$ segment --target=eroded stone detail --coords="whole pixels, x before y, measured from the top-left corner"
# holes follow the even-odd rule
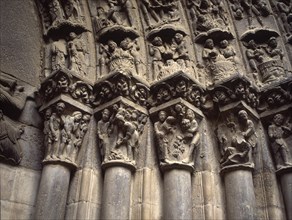
[[[58,96],[58,95],[65,94],[70,96],[74,99],[81,102],[82,103],[91,106],[93,103],[94,98],[93,95],[93,90],[92,86],[85,82],[80,80],[78,75],[74,74],[66,69],[61,69],[63,70],[58,70],[55,72],[47,79],[42,83],[41,92],[43,96],[45,101],[48,101]]]
[[[105,164],[117,161],[122,163],[126,163],[135,166],[136,162],[136,158],[139,151],[139,138],[143,131],[145,123],[147,122],[147,115],[132,107],[121,102],[120,102],[106,108],[101,111],[101,120],[98,121],[97,126],[98,138],[100,143],[100,147],[102,158],[103,164]]]
[[[68,106],[63,102],[61,101],[51,106],[45,110],[44,132],[45,138],[46,154],[43,163],[56,163],[63,162],[71,165],[76,167],[76,160],[83,141],[83,139],[88,129],[88,124],[91,117],[90,115],[79,110],[71,111],[65,110]]]
[[[271,148],[276,165],[277,170],[287,167],[292,167],[292,160],[291,149],[288,144],[286,140],[291,134],[292,132],[292,126],[291,119],[286,117],[283,114],[279,113],[273,116],[273,120],[269,126],[268,127],[268,134],[270,141]]]
[[[162,169],[166,166],[175,164],[179,166],[179,164],[186,165],[193,169],[194,163],[194,156],[195,150],[200,144],[200,135],[201,137],[199,126],[202,116],[198,112],[182,103],[178,102],[178,103],[167,107],[164,109],[157,111],[153,113],[154,123],[154,129],[158,146],[158,151],[160,163]]]
[[[271,35],[278,35],[274,32],[267,31],[267,36],[271,36],[265,39],[261,39],[256,37],[260,32],[260,31],[253,34],[246,34],[243,38],[243,43],[246,48],[245,53],[249,63],[250,68],[256,81],[259,86],[262,86],[262,84],[268,84],[286,76],[287,74],[284,68],[283,60],[284,56],[283,50],[279,47],[278,42],[276,37]],[[254,34],[254,38],[247,40],[248,38],[252,37]]]
[[[239,165],[241,166],[254,167],[253,153],[257,145],[257,136],[255,124],[248,114],[246,110],[241,110],[235,113],[229,111],[225,116],[221,116],[221,122],[218,126],[216,132],[217,136],[222,157],[220,161],[222,168],[226,168]]]
[[[18,138],[19,140],[24,131],[24,127],[22,126],[17,127],[11,123],[7,121],[4,117],[3,111],[0,108],[0,158],[3,158],[9,162],[10,162],[15,165],[19,164],[23,156],[21,146],[19,145]]]

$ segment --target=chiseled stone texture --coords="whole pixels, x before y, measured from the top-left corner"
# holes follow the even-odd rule
[[[42,41],[41,24],[36,5],[34,0],[28,0],[24,1],[20,0],[1,0],[0,5],[0,23],[1,31],[0,40],[1,44],[0,51],[0,70],[14,76],[28,83],[37,87],[39,84],[39,75],[41,71],[41,59]]]
[[[36,198],[40,180],[41,172],[25,168],[19,167],[15,167],[8,165],[4,164],[0,164],[0,191],[1,199],[0,201],[1,219],[32,219],[35,211]]]

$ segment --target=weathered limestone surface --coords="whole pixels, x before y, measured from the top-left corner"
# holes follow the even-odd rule
[[[289,0],[123,0],[0,0],[0,219],[205,219],[283,219],[292,220],[292,65],[292,6]]]

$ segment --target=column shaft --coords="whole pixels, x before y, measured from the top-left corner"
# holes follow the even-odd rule
[[[185,170],[181,169],[173,169],[165,171],[164,176],[164,215],[163,219],[192,219],[192,200],[191,179],[191,175],[190,171]]]
[[[226,195],[227,211],[227,219],[247,219],[251,220],[254,219],[255,197],[253,182],[252,176],[252,172],[248,170],[236,170],[230,171],[225,173],[225,178],[224,176],[225,184]]]
[[[292,173],[284,173],[286,174],[282,174],[280,178],[282,191],[283,197],[284,199],[287,216],[287,218],[288,220],[292,220]]]
[[[129,219],[130,207],[131,185],[131,180],[132,176],[131,171],[129,168],[114,166],[116,167],[111,167],[107,168],[105,172],[104,183],[104,187],[102,203],[102,219]]]
[[[48,164],[43,167],[42,176],[39,189],[36,207],[36,219],[64,219],[68,192],[70,177],[70,169],[64,166],[52,164]]]

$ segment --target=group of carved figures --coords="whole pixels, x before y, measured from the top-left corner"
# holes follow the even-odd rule
[[[135,161],[137,154],[139,146],[139,138],[143,131],[147,119],[146,115],[130,107],[115,104],[111,110],[106,108],[102,112],[102,117],[100,121],[98,121],[97,127],[98,137],[100,145],[103,163],[115,160],[120,160],[135,164]]]
[[[264,43],[258,44],[252,39],[245,43],[244,44],[246,48],[246,56],[249,62],[250,67],[256,79],[258,79],[257,73],[261,73],[261,81],[264,83],[268,83],[277,79],[285,75],[283,64],[284,53],[282,49],[278,45],[277,39],[275,37],[271,37]]]
[[[109,40],[106,45],[100,43],[99,52],[101,54],[100,63],[100,70],[101,74],[110,71],[128,71],[136,73],[137,75],[141,75],[141,69],[142,62],[140,58],[141,56],[139,53],[140,48],[138,44],[137,39],[132,40],[131,38],[127,37],[122,40],[119,44],[112,40]]]
[[[87,49],[84,42],[80,36],[78,36],[73,32],[72,31],[69,35],[69,40],[66,42],[63,40],[56,41],[51,44],[51,59],[52,71],[55,71],[61,69],[68,68],[78,74],[85,75],[87,74],[86,69],[86,61],[85,56],[87,52]]]
[[[81,8],[80,1],[78,0],[50,0],[52,1],[47,1],[47,5],[42,7],[46,7],[47,11],[42,14],[46,17],[44,17],[44,23],[46,28],[57,26],[63,22],[67,22],[68,21],[76,23],[83,22],[83,14]]]
[[[190,11],[190,15],[192,19],[192,23],[195,34],[197,35],[202,32],[206,32],[210,30],[215,28],[219,28],[224,30],[228,30],[229,26],[228,18],[223,1],[221,0],[187,0],[187,5]]]
[[[237,115],[237,120],[232,113],[227,117],[225,122],[219,125],[217,131],[217,137],[218,139],[222,157],[220,162],[222,167],[230,166],[243,165],[253,167],[254,165],[253,153],[257,147],[257,138],[256,127],[252,119],[249,118],[248,113],[244,110],[240,110]],[[292,166],[292,158],[291,151],[285,139],[289,137],[292,133],[292,123],[289,122],[289,118],[285,119],[284,115],[279,113],[273,116],[273,120],[269,126],[267,131],[270,142],[271,149],[276,165],[277,170],[283,168]]]
[[[80,111],[76,111],[68,115],[64,113],[66,105],[62,102],[58,102],[54,109],[48,108],[45,112],[44,132],[45,138],[46,150],[47,148],[46,155],[44,161],[50,161],[55,160],[66,161],[71,163],[75,163],[84,137],[88,129],[88,124],[90,120],[91,116],[89,114],[85,114]]]
[[[215,83],[216,82],[223,79],[236,73],[238,63],[239,63],[234,47],[230,45],[228,41],[227,40],[223,40],[218,43],[218,47],[215,47],[214,41],[211,39],[207,39],[205,42],[204,47],[202,53],[202,58],[204,62],[205,66],[208,71],[212,76],[212,77]]]
[[[188,53],[187,44],[184,35],[181,33],[176,33],[173,37],[170,42],[164,42],[160,36],[155,36],[151,43],[153,43],[149,47],[149,52],[153,59],[153,69],[155,76],[152,78],[158,80],[175,72],[179,70],[183,70],[185,71],[190,70],[191,66],[190,58]]]
[[[199,146],[200,142],[199,124],[196,119],[194,111],[183,106],[177,103],[172,110],[171,109],[172,113],[170,114],[163,110],[158,113],[158,121],[154,123],[154,128],[159,150],[160,160],[162,164],[169,164],[178,162],[192,165],[194,161],[194,150]]]

